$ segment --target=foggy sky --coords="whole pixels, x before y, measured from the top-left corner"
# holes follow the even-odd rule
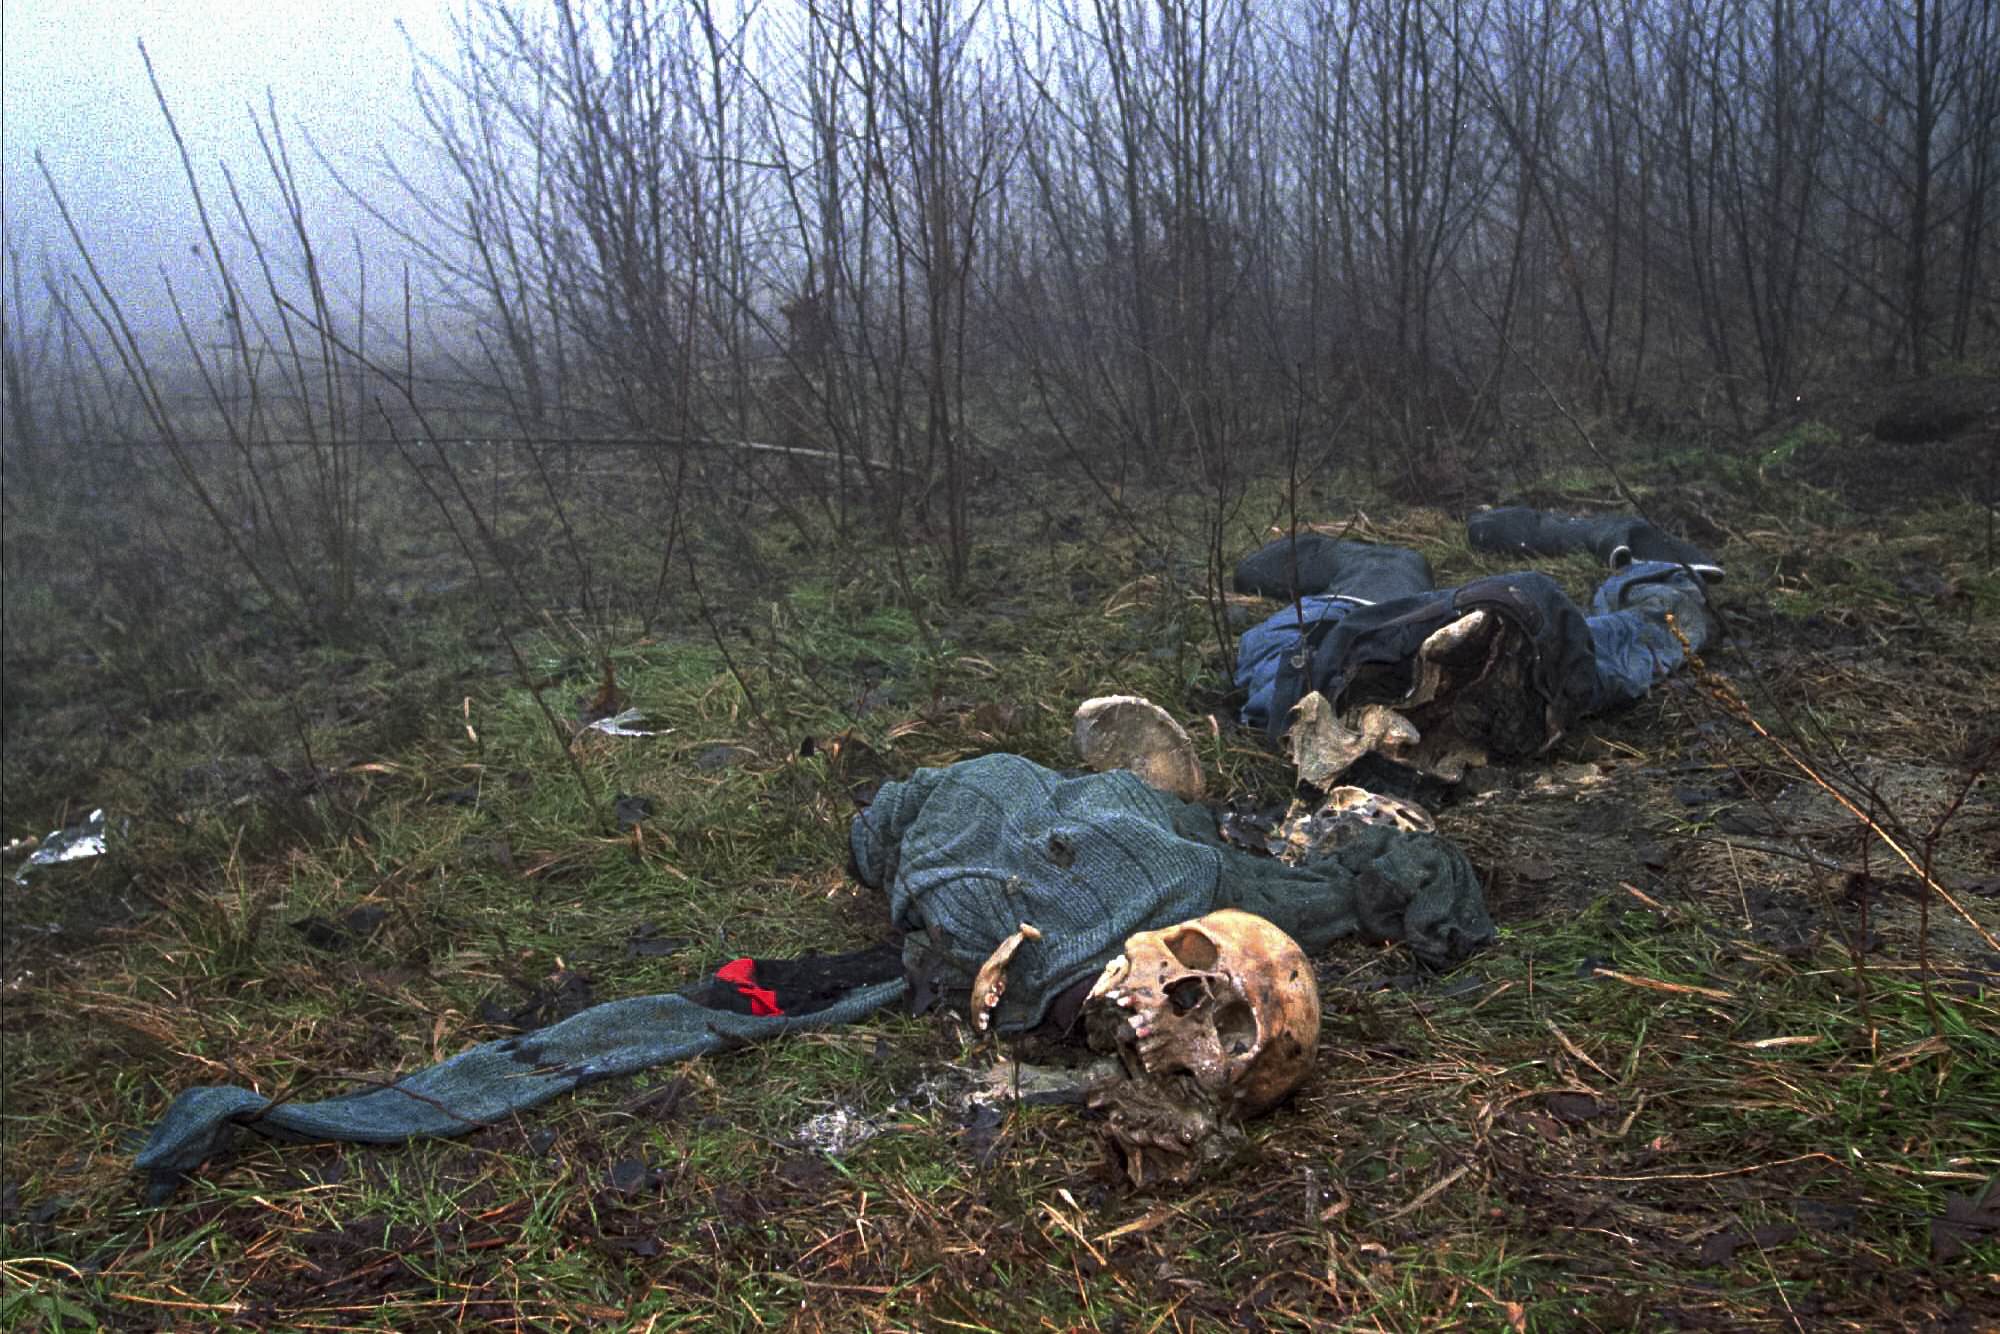
[[[7,239],[32,275],[44,255],[58,267],[75,264],[75,254],[33,161],[40,150],[102,267],[134,316],[162,332],[168,325],[159,270],[166,265],[180,290],[207,310],[210,285],[190,268],[190,247],[202,237],[179,161],[147,80],[137,43],[142,37],[203,182],[219,231],[229,206],[214,164],[226,161],[255,210],[274,208],[276,198],[250,123],[250,107],[263,114],[267,90],[274,95],[326,267],[351,294],[355,231],[369,256],[369,303],[390,304],[402,257],[395,240],[344,197],[315,161],[300,124],[356,184],[376,179],[365,163],[385,146],[409,163],[418,162],[409,49],[398,21],[426,54],[448,56],[451,0],[289,0],[283,5],[229,0],[0,0],[0,150],[4,150],[4,214]],[[267,212],[258,224],[276,231],[277,215]],[[371,198],[391,204],[389,192],[370,190]]]

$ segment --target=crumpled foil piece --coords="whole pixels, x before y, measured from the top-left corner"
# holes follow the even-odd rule
[[[636,708],[628,708],[611,717],[599,719],[588,724],[587,729],[613,736],[644,737],[663,735],[673,729],[649,730],[634,726],[646,720],[643,712]]]
[[[104,855],[106,851],[106,823],[103,808],[93,810],[81,824],[54,831],[44,838],[13,879],[18,884],[25,884],[28,871],[35,867],[91,858]]]

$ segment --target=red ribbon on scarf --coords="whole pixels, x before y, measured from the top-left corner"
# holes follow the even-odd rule
[[[783,1014],[775,992],[756,985],[753,959],[746,957],[737,959],[717,969],[715,976],[720,980],[734,985],[740,994],[749,999],[752,1016],[774,1016]]]

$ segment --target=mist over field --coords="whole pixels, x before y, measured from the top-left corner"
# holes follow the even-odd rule
[[[352,234],[389,275],[398,261],[393,236],[340,191],[314,160],[306,134],[345,172],[372,183],[368,162],[384,150],[410,160],[418,109],[410,93],[411,43],[435,53],[449,52],[448,6],[442,3],[343,5],[319,2],[276,7],[180,0],[117,3],[112,0],[7,0],[4,13],[4,190],[6,247],[33,271],[74,266],[75,253],[34,159],[41,154],[101,264],[135,294],[157,293],[163,271],[184,291],[199,290],[206,274],[189,249],[204,244],[180,163],[147,77],[138,45],[143,39],[202,180],[220,194],[219,164],[228,164],[245,188],[254,216],[269,226],[280,218],[251,121],[275,106],[310,194],[316,224],[329,240],[327,264],[345,300],[357,295]],[[138,307],[149,334],[171,336],[173,324],[156,295]]]
[[[1996,19],[1975,2],[1893,7],[1840,0],[1697,11],[1634,2],[1573,12],[1528,4],[1331,3],[1289,7],[925,3],[906,7],[464,5],[27,4],[8,5],[5,176],[8,248],[35,320],[14,320],[15,345],[45,319],[45,283],[80,266],[32,159],[42,152],[91,252],[160,356],[178,340],[161,274],[213,323],[223,319],[192,198],[135,48],[146,38],[232,268],[251,259],[217,166],[228,164],[280,273],[304,271],[253,122],[276,112],[327,294],[351,318],[369,282],[382,328],[397,329],[405,265],[436,336],[462,354],[471,327],[507,344],[479,377],[602,407],[621,379],[671,380],[681,350],[742,380],[742,355],[796,335],[848,351],[872,324],[899,323],[895,375],[870,371],[871,395],[908,382],[933,417],[935,381],[973,395],[995,374],[1050,380],[1080,355],[1097,380],[1088,405],[1061,391],[1063,428],[1106,410],[1128,441],[1275,427],[1206,419],[1257,377],[1301,375],[1311,398],[1406,398],[1426,424],[1465,442],[1539,369],[1596,410],[1760,425],[1819,379],[1964,361],[1995,341]],[[680,408],[656,385],[620,410],[630,425]],[[1189,387],[1199,412],[1169,412],[1164,379]]]

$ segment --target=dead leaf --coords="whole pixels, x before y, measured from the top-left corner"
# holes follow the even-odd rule
[[[1612,1108],[1590,1095],[1576,1092],[1559,1091],[1548,1094],[1545,1099],[1546,1110],[1558,1120],[1570,1124],[1581,1124],[1607,1114]]]
[[[1849,1228],[1854,1224],[1859,1212],[1855,1206],[1842,1203],[1801,1198],[1794,1206],[1794,1219],[1803,1227],[1821,1231],[1838,1231]]]
[[[1531,1126],[1549,1142],[1559,1142],[1565,1135],[1560,1125],[1553,1118],[1538,1112],[1524,1111],[1516,1114],[1522,1121]]]
[[[2000,1176],[1996,1176],[1981,1191],[1969,1196],[1948,1196],[1943,1214],[1931,1220],[1929,1228],[1934,1258],[1941,1262],[1957,1258],[1969,1248],[1992,1238],[2000,1238]]]
[[[1758,1227],[1747,1234],[1739,1230],[1731,1229],[1711,1235],[1702,1245],[1696,1263],[1704,1268],[1730,1264],[1740,1248],[1751,1245],[1764,1249],[1782,1245],[1794,1239],[1798,1234],[1798,1228],[1788,1224],[1771,1224]]]

